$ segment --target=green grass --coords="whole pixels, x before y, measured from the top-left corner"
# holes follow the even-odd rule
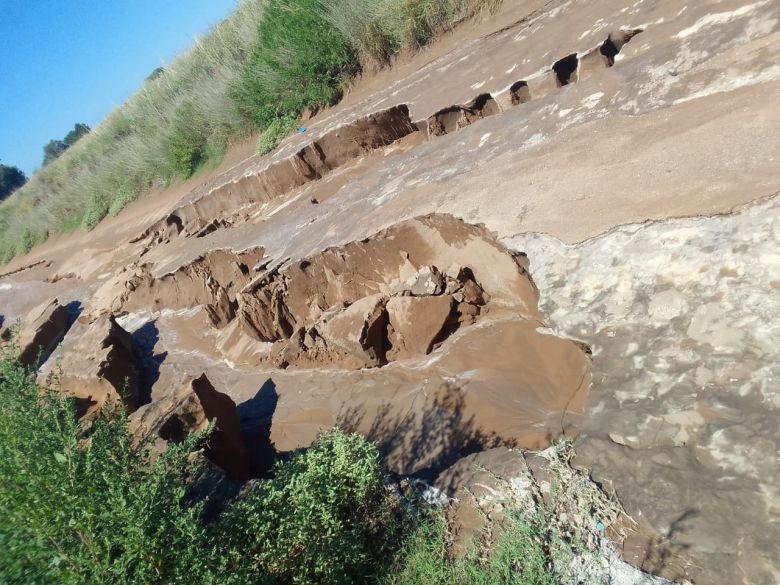
[[[231,142],[262,130],[257,149],[262,153],[272,151],[304,108],[319,109],[339,101],[346,83],[368,63],[387,64],[398,51],[419,48],[463,20],[498,5],[501,0],[244,0],[234,13],[158,74],[148,78],[136,94],[54,161],[37,171],[28,183],[0,204],[0,262],[5,263],[56,233],[93,228],[106,216],[114,216],[140,193],[168,186],[175,178],[189,178],[200,169],[219,160]]]
[[[551,570],[551,560],[544,545],[543,530],[538,521],[516,515],[508,517],[504,525],[504,531],[492,551],[475,551],[467,557],[453,560],[448,557],[446,544],[447,536],[447,526],[442,514],[438,513],[420,525],[406,541],[397,554],[396,563],[382,580],[383,585],[554,585],[558,582]]]
[[[280,117],[271,122],[263,132],[258,140],[256,148],[256,153],[262,155],[274,150],[282,140],[293,132],[297,126],[297,119],[289,117]]]

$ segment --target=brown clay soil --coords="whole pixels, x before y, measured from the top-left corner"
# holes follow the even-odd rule
[[[771,380],[775,329],[750,340],[722,324],[715,308],[729,293],[688,292],[685,270],[668,273],[685,254],[653,255],[694,240],[700,265],[727,248],[739,253],[765,240],[735,241],[777,218],[778,169],[780,6],[768,1],[714,0],[700,3],[536,0],[505,3],[500,12],[463,25],[419,53],[356,81],[342,102],[307,121],[307,131],[287,138],[275,152],[257,157],[250,141],[232,148],[218,168],[163,191],[148,193],[88,234],[79,232],[52,239],[3,268],[0,278],[0,316],[5,326],[22,319],[30,343],[63,342],[41,368],[43,378],[58,360],[67,369],[63,384],[90,407],[117,390],[116,376],[135,376],[131,408],[149,429],[158,411],[196,428],[209,418],[209,400],[234,401],[256,473],[258,451],[286,451],[309,444],[319,430],[338,424],[379,441],[390,471],[432,478],[463,455],[498,446],[541,448],[562,436],[578,437],[583,463],[596,468],[652,536],[635,538],[627,555],[654,572],[704,583],[773,583],[778,578],[776,457],[757,470],[743,460],[754,452],[734,448],[742,428],[755,430],[756,457],[777,452],[777,433],[762,418],[779,400],[764,384],[731,390],[728,376],[703,373],[731,349],[755,351],[755,370]],[[672,359],[651,343],[659,317],[682,339],[678,349],[696,357],[674,375],[696,377],[702,387],[661,393]],[[718,520],[719,483],[738,477],[755,486],[748,503],[728,509],[731,527]],[[703,389],[743,416],[724,432],[720,411],[698,393]],[[221,410],[226,443],[236,453],[236,422]],[[628,370],[639,370],[634,392],[613,385]],[[192,381],[205,373],[208,392],[193,398]],[[748,272],[730,264],[722,277],[738,279]],[[667,421],[671,429],[651,437],[654,420]],[[653,348],[642,362],[625,347]],[[597,325],[625,314],[625,327]],[[749,292],[760,297],[773,289],[768,285]],[[762,266],[777,267],[767,251]],[[652,234],[644,247],[628,245]]]

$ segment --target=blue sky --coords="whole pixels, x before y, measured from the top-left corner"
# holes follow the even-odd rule
[[[0,0],[0,159],[3,164],[18,166],[29,175],[42,163],[43,145],[52,139],[62,139],[77,121],[94,127],[114,108],[135,92],[150,72],[190,46],[194,38],[206,32],[210,26],[227,16],[236,6],[236,0]]]

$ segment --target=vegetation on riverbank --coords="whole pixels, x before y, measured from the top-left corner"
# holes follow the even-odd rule
[[[206,502],[196,494],[204,460],[196,453],[206,436],[191,436],[153,461],[144,445],[134,445],[123,409],[105,409],[87,431],[76,419],[72,402],[54,389],[35,386],[33,372],[19,365],[6,347],[0,357],[0,540],[0,582],[11,584],[168,584],[205,585],[374,583],[392,585],[427,583],[467,583],[541,585],[552,583],[549,560],[537,530],[521,518],[509,527],[494,554],[452,562],[447,557],[447,526],[440,511],[392,490],[383,475],[377,447],[361,437],[334,430],[322,434],[313,446],[277,463],[270,478],[250,482],[220,514],[204,514]]]
[[[398,51],[422,47],[442,31],[483,10],[495,8],[501,0],[333,0],[245,0],[230,17],[213,28],[186,53],[148,77],[139,91],[93,130],[33,175],[30,181],[0,205],[0,265],[53,235],[78,229],[92,230],[106,215],[113,216],[143,192],[167,185],[176,178],[188,178],[204,166],[216,164],[232,141],[261,131],[258,152],[269,152],[292,130],[302,109],[316,110],[338,102],[348,81],[369,63],[386,65]]]

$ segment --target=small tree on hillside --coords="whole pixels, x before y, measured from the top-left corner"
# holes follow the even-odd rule
[[[50,140],[43,148],[44,152],[43,165],[46,165],[60,156],[68,147],[63,140]]]
[[[78,141],[82,137],[90,132],[90,127],[82,123],[76,123],[71,131],[67,133],[63,140],[52,140],[44,146],[44,156],[43,165],[47,164],[59,157],[66,150]]]
[[[5,165],[0,163],[0,202],[27,182],[27,176],[18,167]]]
[[[83,136],[89,133],[91,129],[88,125],[81,123],[76,123],[73,128],[65,137],[63,141],[67,147],[71,146]]]

